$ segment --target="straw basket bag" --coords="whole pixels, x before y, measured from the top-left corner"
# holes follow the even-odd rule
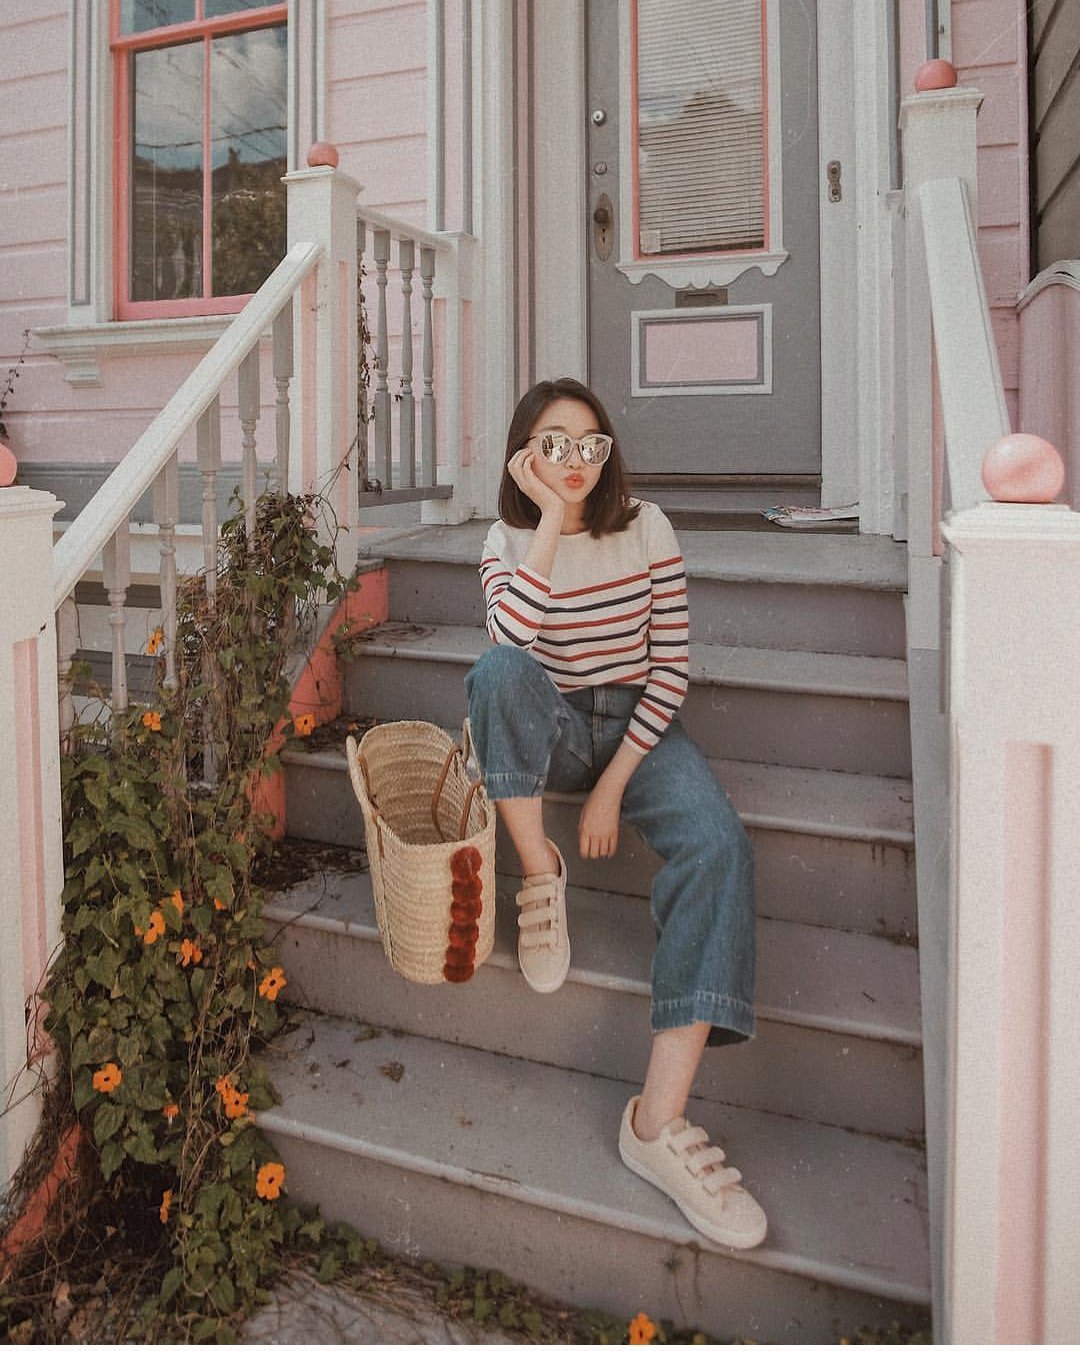
[[[395,970],[412,981],[428,984],[466,981],[493,950],[495,919],[495,815],[481,781],[471,782],[465,767],[471,751],[468,721],[464,724],[461,749],[440,727],[421,721],[400,721],[371,727],[358,744],[349,736],[346,745],[350,779],[363,814],[378,926],[387,958]]]

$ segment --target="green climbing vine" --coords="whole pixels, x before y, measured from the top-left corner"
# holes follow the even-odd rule
[[[140,1253],[138,1298],[116,1303],[126,1311],[108,1340],[224,1340],[276,1269],[282,1241],[301,1221],[283,1212],[284,1168],[257,1127],[258,1112],[274,1103],[273,1087],[252,1053],[280,1027],[277,996],[288,981],[266,936],[253,869],[267,842],[257,804],[259,778],[277,767],[271,741],[297,733],[289,717],[289,662],[298,644],[311,634],[319,605],[339,597],[345,585],[314,525],[320,499],[269,494],[258,499],[251,539],[240,509],[222,527],[216,585],[200,574],[180,587],[175,643],[175,679],[166,679],[166,635],[158,628],[146,648],[156,659],[156,691],[148,702],[73,728],[62,761],[65,862],[63,944],[44,985],[45,1026],[59,1053],[50,1121],[76,1121],[83,1127],[91,1182],[81,1213],[107,1214],[106,1229],[124,1229],[130,1247]],[[0,1301],[0,1315],[15,1317],[18,1291]]]

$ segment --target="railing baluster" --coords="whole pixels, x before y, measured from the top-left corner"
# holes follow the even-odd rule
[[[290,454],[291,424],[289,389],[294,370],[293,324],[293,305],[291,299],[275,317],[273,328],[273,375],[276,391],[275,418],[275,435],[276,457],[275,488],[278,493],[285,494],[288,488],[288,470]]]
[[[162,684],[164,689],[174,691],[178,686],[176,658],[177,620],[177,575],[175,538],[179,507],[178,472],[176,453],[166,462],[153,487],[154,514],[159,530],[160,577],[165,673]]]
[[[357,443],[358,484],[361,490],[365,489],[370,478],[368,431],[369,393],[369,373],[367,369],[367,338],[365,318],[365,300],[363,291],[364,273],[364,261],[367,239],[366,223],[358,217],[357,224],[357,423],[356,439]]]
[[[130,584],[130,541],[129,522],[126,517],[102,549],[103,579],[109,603],[109,622],[112,632],[112,667],[111,684],[113,713],[120,714],[126,711],[128,704],[125,640],[126,614],[125,607],[127,590]]]
[[[421,485],[427,487],[434,486],[436,481],[436,408],[434,383],[433,287],[436,263],[435,249],[429,247],[420,247],[420,271],[422,286],[423,326],[421,421]]]
[[[376,387],[374,398],[375,419],[376,477],[380,479],[383,489],[388,490],[392,487],[390,397],[387,381],[388,363],[388,336],[386,291],[387,285],[387,266],[390,254],[390,231],[377,228],[374,232],[374,256],[376,267],[377,306],[376,347],[375,355]]]
[[[202,517],[203,563],[208,604],[213,610],[216,594],[218,524],[217,477],[221,465],[220,442],[220,398],[215,397],[199,420],[196,434],[198,462],[202,480]]]
[[[75,712],[71,671],[74,659],[79,643],[79,625],[78,610],[73,597],[68,595],[56,612],[58,690],[59,694],[59,725],[62,749],[66,752],[70,749],[69,735],[75,722]]]
[[[415,265],[415,251],[414,240],[402,238],[398,244],[398,256],[401,279],[402,305],[401,358],[401,389],[399,407],[399,469],[402,485],[411,488],[416,484],[415,454],[415,401],[413,391],[413,351],[411,301],[412,293],[412,277]]]
[[[239,416],[242,432],[242,487],[245,509],[246,533],[248,547],[252,548],[255,532],[257,485],[256,430],[260,407],[259,350],[256,345],[241,362],[238,374],[239,404]]]

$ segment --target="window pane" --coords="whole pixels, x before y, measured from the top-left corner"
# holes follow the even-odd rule
[[[120,29],[123,34],[138,33],[168,25],[192,21],[195,17],[195,0],[121,0],[120,11]]]
[[[643,255],[753,248],[764,245],[764,181],[761,0],[659,0],[638,0],[638,96],[639,249]]]
[[[258,8],[265,8],[268,4],[272,4],[275,0],[206,0],[205,7],[205,14],[206,18],[212,18]]]
[[[229,35],[213,40],[211,62],[211,97],[213,287],[214,295],[246,294],[257,289],[284,255],[286,234],[284,187],[280,180],[286,169],[286,29],[279,27]]]
[[[203,48],[200,42],[136,53],[133,57],[133,140],[131,198],[131,299],[135,301],[175,299],[202,295],[203,133]]]

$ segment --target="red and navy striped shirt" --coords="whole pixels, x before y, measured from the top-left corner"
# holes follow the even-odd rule
[[[487,605],[487,631],[494,642],[525,648],[542,664],[560,691],[605,684],[629,684],[643,687],[624,739],[638,754],[646,754],[662,736],[684,700],[688,683],[688,613],[684,564],[672,527],[657,505],[644,501],[636,519],[622,532],[595,539],[588,533],[561,536],[550,579],[522,565],[533,538],[533,530],[511,528],[496,520],[485,541],[480,571]]]

